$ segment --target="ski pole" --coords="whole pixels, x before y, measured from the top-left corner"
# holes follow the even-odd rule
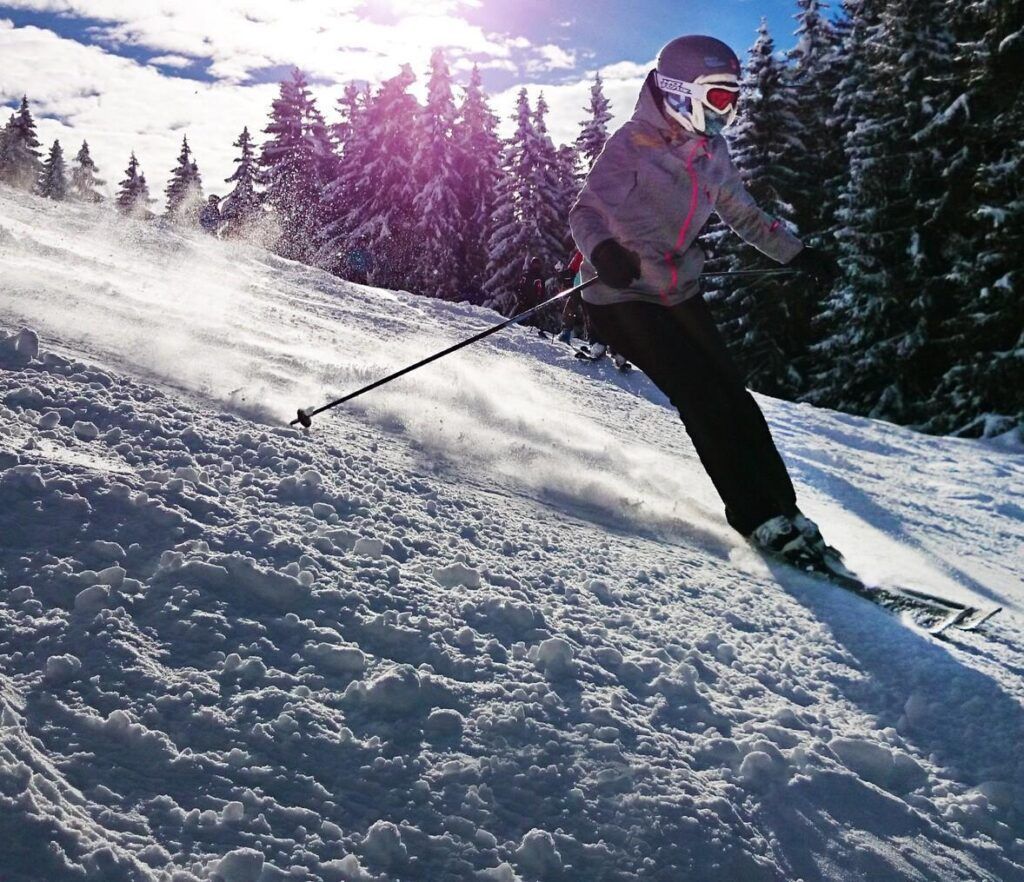
[[[307,429],[311,426],[312,417],[338,406],[422,367],[483,339],[513,324],[523,321],[553,303],[588,288],[597,282],[599,278],[595,277],[574,287],[557,294],[544,302],[445,349],[374,382],[343,397],[312,410],[299,409],[297,417],[288,424],[292,426],[300,424]]]
[[[804,271],[797,269],[793,269],[780,268],[776,269],[756,270],[722,271],[724,272],[707,272],[701,273],[701,278],[714,277],[726,277],[769,276],[798,274]]]

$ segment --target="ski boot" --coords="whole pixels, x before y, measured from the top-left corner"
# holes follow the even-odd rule
[[[819,554],[840,564],[843,562],[843,556],[838,550],[826,543],[817,524],[799,511],[792,519],[793,524],[805,538],[809,545]]]
[[[763,523],[750,534],[749,540],[757,549],[771,557],[778,559],[797,569],[810,572],[827,573],[828,569],[822,554],[815,549],[791,518],[781,514]]]

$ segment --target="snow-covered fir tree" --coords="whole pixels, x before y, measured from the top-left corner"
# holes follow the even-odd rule
[[[588,117],[581,122],[581,130],[576,142],[578,152],[585,171],[589,171],[596,159],[603,149],[609,134],[608,125],[612,119],[610,108],[610,102],[603,93],[603,81],[598,71],[590,91],[590,105],[584,109],[588,111]]]
[[[195,158],[187,140],[187,136],[183,136],[180,153],[165,190],[166,198],[166,213],[169,218],[177,222],[189,224],[198,224],[198,215],[203,196],[201,178]]]
[[[961,216],[962,239],[958,245],[949,276],[956,282],[956,297],[946,310],[937,333],[948,365],[934,396],[935,405],[922,426],[929,430],[973,435],[998,434],[1016,425],[1024,438],[1024,275],[1021,258],[1024,247],[1024,89],[1019,71],[1024,69],[1024,2],[986,1],[949,7],[950,22],[959,51],[955,60],[956,81],[963,88],[941,116],[961,146],[949,164],[944,178]]]
[[[839,260],[845,274],[852,270],[837,239],[838,233],[845,225],[842,200],[850,182],[851,164],[847,148],[858,127],[880,113],[874,92],[868,88],[869,64],[867,49],[880,28],[879,15],[883,3],[878,0],[841,0],[842,14],[833,22],[839,49],[835,58],[835,74],[838,78],[831,114],[842,149],[840,176],[833,180],[822,180],[818,193],[832,215],[825,220],[829,238],[827,247]],[[814,320],[814,341],[808,361],[807,386],[802,397],[824,406],[838,406],[835,396],[841,392],[841,374],[851,369],[850,363],[844,359],[837,341],[841,336],[851,334],[850,317],[842,308],[847,280],[843,280],[818,307]]]
[[[71,192],[74,198],[86,202],[100,202],[103,198],[97,189],[106,183],[98,177],[98,169],[91,155],[87,141],[83,141],[82,145],[76,156],[71,174]]]
[[[507,314],[515,305],[518,285],[525,264],[533,254],[540,254],[543,240],[536,208],[534,166],[537,137],[527,91],[523,87],[518,95],[515,115],[516,129],[511,138],[506,141],[502,161],[502,173],[497,192],[493,227],[488,246],[485,291],[494,307]]]
[[[710,299],[714,302],[730,347],[753,389],[773,395],[792,395],[800,389],[802,380],[796,364],[810,342],[809,290],[806,281],[766,277],[726,280]],[[740,115],[730,136],[732,156],[748,190],[763,210],[785,222],[791,222],[793,210],[787,198],[794,185],[794,171],[785,164],[785,157],[799,133],[792,92],[786,87],[783,64],[776,58],[774,42],[763,18],[741,82]],[[743,243],[735,236],[720,236],[721,257],[729,255],[729,269],[742,270],[774,267],[774,263]]]
[[[356,189],[363,177],[363,167],[373,146],[366,141],[366,114],[369,96],[366,90],[356,83],[348,83],[337,105],[339,120],[333,127],[333,138],[337,146],[338,156],[333,175],[326,179],[319,197],[318,213],[320,220],[316,241],[317,251],[312,262],[323,269],[349,279],[365,282],[368,269],[368,251],[350,238],[349,221],[359,222],[354,217],[353,210],[359,203]]]
[[[280,228],[280,237],[275,247],[278,252],[288,258],[308,261],[312,259],[319,216],[318,205],[323,182],[322,175],[327,147],[323,144],[326,128],[302,72],[297,69],[281,84],[279,97],[272,103],[271,120],[264,132],[270,136],[263,145],[259,163],[266,182],[265,202],[275,212]]]
[[[327,123],[314,100],[309,108],[307,123],[304,136],[308,146],[314,178],[308,220],[311,237],[309,245],[311,254],[315,254],[315,243],[317,235],[324,225],[325,219],[322,212],[321,195],[325,186],[338,175],[339,165],[339,143],[335,133],[335,128]]]
[[[581,157],[575,145],[562,144],[556,151],[555,162],[557,185],[557,198],[556,203],[562,213],[560,219],[565,235],[563,239],[563,251],[575,251],[568,225],[568,213],[578,197],[584,179],[581,173]]]
[[[488,105],[479,68],[474,66],[458,115],[453,135],[456,168],[460,178],[459,194],[462,223],[458,244],[459,252],[459,290],[463,296],[479,299],[483,286],[487,264],[487,244],[494,226],[494,209],[501,172],[501,143],[497,133],[498,119]]]
[[[68,196],[68,180],[66,166],[62,149],[59,140],[55,140],[44,163],[38,183],[37,192],[41,197],[63,202]]]
[[[11,117],[0,140],[0,182],[25,190],[35,190],[42,168],[40,144],[37,136],[35,122],[32,116],[27,97],[23,97],[19,108]]]
[[[233,188],[221,203],[221,215],[228,223],[228,228],[236,231],[243,231],[262,215],[262,197],[256,188],[262,183],[262,177],[258,167],[251,135],[246,126],[233,146],[239,149],[239,154],[235,159],[236,167],[232,175],[225,179],[225,183],[234,184]]]
[[[372,148],[365,151],[365,161],[358,170],[350,195],[353,201],[345,222],[350,242],[366,250],[372,258],[373,268],[370,278],[373,284],[393,289],[413,287],[417,245],[413,234],[414,222],[413,203],[417,192],[413,161],[416,145],[419,104],[407,91],[416,78],[406,64],[399,74],[383,83],[366,110],[364,137]]]
[[[518,210],[519,192],[517,179],[512,170],[515,162],[515,149],[511,143],[506,143],[502,156],[502,169],[495,191],[495,202],[491,225],[491,233],[488,241],[484,291],[487,298],[486,303],[503,314],[510,316],[517,300],[517,287],[523,273],[524,255],[529,255],[529,241],[528,228],[522,221]]]
[[[854,28],[856,57],[861,85],[854,107],[862,110],[845,143],[850,176],[841,200],[839,236],[846,277],[828,304],[833,334],[816,348],[822,370],[809,397],[857,413],[904,422],[918,422],[928,413],[944,359],[935,329],[955,299],[955,286],[949,275],[949,244],[958,238],[962,211],[951,203],[943,172],[959,147],[935,118],[954,101],[950,89],[954,47],[941,0],[894,0],[871,9],[867,1],[860,6],[867,26]]]
[[[0,131],[0,182],[5,182],[5,169],[8,167],[10,154],[14,136],[15,124],[15,115],[12,113],[5,125]]]
[[[521,172],[530,195],[539,237],[531,252],[531,257],[540,257],[548,274],[552,274],[555,263],[565,256],[570,235],[568,221],[568,215],[571,205],[566,198],[565,170],[560,163],[557,150],[547,130],[546,118],[549,108],[544,95],[540,92],[533,117],[532,136],[528,143]]]
[[[784,71],[784,86],[790,90],[793,100],[793,114],[798,124],[790,134],[786,145],[784,161],[793,173],[786,199],[793,205],[793,219],[806,241],[819,246],[824,242],[838,204],[835,195],[846,169],[841,121],[833,107],[843,68],[840,57],[839,35],[827,14],[828,5],[820,0],[797,0],[797,45],[787,53],[789,64]]]
[[[125,174],[125,178],[120,182],[115,202],[120,212],[130,216],[141,217],[148,215],[151,200],[145,177],[141,171],[139,162],[134,152],[132,152]]]
[[[516,131],[506,143],[503,158],[503,175],[498,189],[492,233],[488,245],[489,257],[485,290],[493,306],[505,312],[513,308],[517,300],[517,289],[526,264],[533,258],[540,258],[547,274],[553,274],[555,263],[566,258],[570,245],[568,222],[569,201],[566,195],[564,178],[565,162],[560,163],[558,153],[547,131],[545,118],[549,107],[541,94],[538,99],[536,111],[531,110],[526,88],[520,91],[514,116]]]
[[[426,105],[421,114],[414,166],[418,189],[413,204],[416,221],[413,233],[416,241],[416,257],[415,276],[418,293],[454,301],[459,293],[458,244],[464,225],[460,210],[459,193],[461,184],[453,141],[453,132],[456,116],[450,72],[442,50],[437,49],[432,53]]]

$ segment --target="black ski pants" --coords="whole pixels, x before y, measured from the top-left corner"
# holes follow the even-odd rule
[[[740,533],[747,536],[764,521],[781,514],[792,516],[797,512],[795,491],[786,468],[776,448],[762,412],[744,384],[703,298],[698,296],[672,307],[637,301],[598,306],[584,303],[589,319],[602,340],[645,372],[677,409],[703,465],[726,506],[727,521]]]

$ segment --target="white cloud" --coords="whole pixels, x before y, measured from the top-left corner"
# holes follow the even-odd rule
[[[530,43],[486,33],[459,15],[464,7],[477,5],[477,0],[332,0],[330,4],[315,0],[216,0],[22,0],[7,0],[6,7],[59,13],[100,21],[93,33],[97,39],[112,47],[139,47],[166,54],[209,59],[212,77],[242,83],[264,68],[298,64],[313,77],[339,83],[354,78],[378,80],[391,76],[406,62],[417,71],[425,70],[433,47],[445,46],[453,58],[468,54],[489,58],[508,58],[513,48],[528,51]]]
[[[549,44],[537,48],[548,69],[573,69],[576,64],[576,58],[574,53],[567,51],[556,45]]]
[[[629,61],[624,61],[604,66],[600,70],[602,77],[606,80],[631,80],[645,78],[650,70],[656,66],[656,58],[644,64],[640,64]]]
[[[117,25],[119,39],[143,39],[128,33],[149,34],[172,20],[176,29],[162,38],[169,49],[146,65],[36,27],[16,27],[0,18],[0,103],[9,103],[29,94],[45,145],[60,137],[67,154],[74,155],[82,139],[87,139],[111,191],[117,186],[131,150],[137,153],[155,196],[159,197],[178,154],[182,136],[188,134],[209,192],[225,193],[224,179],[232,172],[235,149],[232,144],[244,125],[260,140],[278,84],[246,85],[248,71],[270,64],[285,64],[282,56],[250,47],[249,53],[228,61],[223,45],[213,50],[193,33],[196,3],[158,0],[142,4],[129,0],[14,0],[20,6],[78,15],[88,5],[90,17],[105,19],[133,15],[131,24]],[[328,59],[324,41],[314,35],[298,59],[306,70],[337,84],[353,79],[375,82],[398,72],[398,58],[367,47],[337,51]],[[550,106],[549,129],[558,144],[575,140],[588,103],[592,73],[576,81],[527,87],[533,103],[542,89]],[[601,68],[617,126],[630,116],[641,82],[651,66],[625,62]],[[452,69],[464,73],[474,60],[482,67],[522,73],[523,52],[509,53],[508,46],[529,47],[528,52],[568,66],[571,59],[555,46],[533,48],[526,40],[511,39],[492,54],[454,55]],[[427,14],[407,17],[405,27],[419,29],[422,53],[415,90],[422,94],[427,57],[433,44],[448,35],[442,17]],[[172,68],[212,56],[233,71],[231,78],[209,83],[174,77],[152,65]],[[493,107],[500,116],[504,135],[512,132],[511,116],[519,86],[493,96]],[[265,24],[278,22],[280,4],[257,0],[243,4],[252,17]],[[313,91],[326,115],[331,118],[341,85],[318,85]],[[439,0],[435,4],[416,2],[417,7],[451,10],[468,0]],[[323,26],[357,4],[334,3],[332,14],[322,13]],[[239,0],[217,4],[213,17],[242,6]],[[333,36],[356,47],[359,30]],[[308,8],[309,0],[292,0],[288,7]],[[472,30],[462,31],[467,43]],[[369,0],[388,4],[397,0]],[[217,43],[217,27],[210,27]]]
[[[160,195],[185,133],[194,149],[209,192],[224,192],[223,179],[233,171],[233,142],[246,124],[254,134],[264,127],[270,104],[277,91],[276,84],[244,87],[228,84],[210,84],[164,76],[157,70],[56,35],[50,31],[32,27],[13,28],[0,24],[0,102],[11,102],[27,92],[39,124],[40,138],[47,146],[57,137],[71,156],[86,138],[109,186],[115,188],[132,150],[137,153],[154,195]]]
[[[182,69],[192,66],[196,63],[196,59],[192,58],[187,58],[183,56],[170,54],[154,57],[148,60],[148,64],[152,66],[158,66]]]
[[[531,105],[535,105],[539,94],[543,92],[550,109],[547,121],[549,131],[556,144],[573,142],[579,133],[581,121],[587,118],[593,72],[584,79],[562,84],[531,84],[526,86]],[[612,131],[631,117],[642,84],[653,65],[653,61],[646,65],[624,62],[600,68],[604,93],[611,103],[612,121],[609,125]],[[515,124],[512,119],[521,86],[517,85],[495,95],[491,103],[501,119],[501,135],[508,137],[514,132]]]

